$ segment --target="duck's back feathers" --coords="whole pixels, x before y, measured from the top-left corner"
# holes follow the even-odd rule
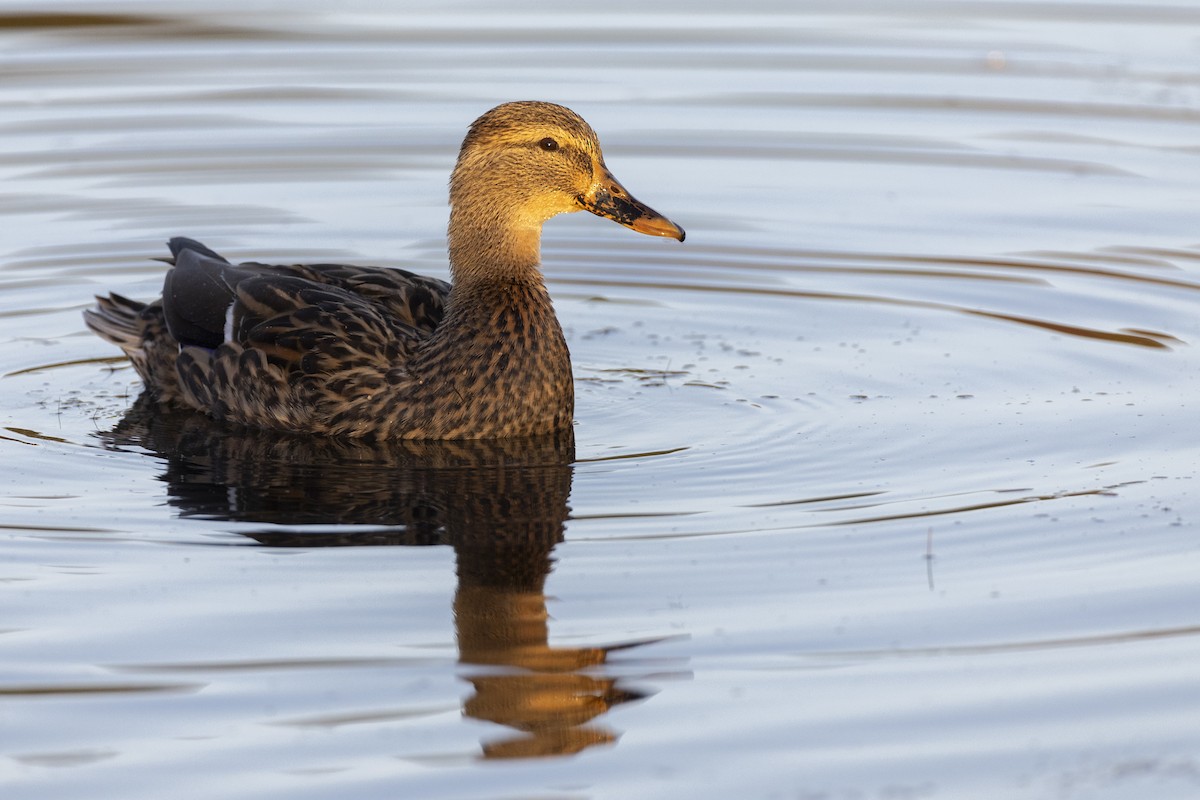
[[[441,322],[450,284],[397,269],[329,264],[300,265],[234,264],[198,242],[180,237],[170,241],[172,267],[165,278],[162,299],[145,305],[117,295],[98,299],[97,307],[84,314],[90,329],[124,349],[147,385],[162,401],[183,403],[218,416],[261,427],[307,430],[322,427],[316,418],[332,409],[317,407],[316,395],[332,396],[327,387],[334,384],[345,400],[372,393],[385,383],[402,383],[404,366],[421,343]]]
[[[251,262],[236,265],[194,240],[178,237],[170,240],[173,267],[165,278],[162,302],[166,324],[178,343],[214,349],[226,341],[246,343],[258,326],[269,322],[277,332],[287,323],[282,318],[306,309],[348,312],[353,309],[368,316],[384,315],[397,325],[411,327],[417,335],[432,332],[440,322],[450,287],[447,282],[398,269],[331,264],[273,265]]]

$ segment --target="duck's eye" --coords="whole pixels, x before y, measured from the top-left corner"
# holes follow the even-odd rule
[[[548,152],[553,152],[559,150],[559,144],[555,139],[548,137],[543,139],[539,142],[539,146],[544,150]]]

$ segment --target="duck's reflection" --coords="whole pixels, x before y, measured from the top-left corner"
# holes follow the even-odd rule
[[[624,687],[604,669],[610,652],[642,642],[606,647],[552,647],[549,643],[544,585],[567,519],[575,447],[571,433],[548,437],[487,441],[378,443],[297,438],[217,425],[194,414],[174,414],[140,401],[104,439],[112,447],[141,446],[164,458],[170,502],[184,515],[272,524],[246,535],[270,546],[451,545],[456,553],[458,584],[454,605],[460,660],[475,691],[463,708],[468,716],[504,725],[520,733],[483,743],[485,757],[506,758],[567,754],[617,739],[615,733],[595,720],[613,706],[646,695]]]

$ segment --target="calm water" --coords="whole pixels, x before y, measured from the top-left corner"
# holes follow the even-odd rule
[[[317,2],[51,2],[0,5],[0,765],[4,797],[411,798],[1190,798],[1200,796],[1200,434],[1200,7],[1193,3],[869,2],[709,4],[613,4],[567,13],[532,2],[504,14],[483,3],[417,4],[386,14],[363,2],[333,14]],[[579,396],[574,440],[379,447],[279,440],[141,408],[134,372],[80,321],[95,292],[155,297],[168,235],[189,234],[235,257],[396,264],[444,277],[445,182],[467,123],[498,102],[529,97],[566,103],[599,130],[609,166],[636,195],[688,228],[687,244],[644,238],[586,214],[553,220],[545,231],[546,273],[573,352]]]

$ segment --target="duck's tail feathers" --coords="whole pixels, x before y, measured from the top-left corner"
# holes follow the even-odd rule
[[[145,324],[142,314],[147,305],[114,293],[106,297],[96,296],[97,306],[83,312],[84,321],[90,329],[103,338],[115,344],[131,356],[142,350]]]

